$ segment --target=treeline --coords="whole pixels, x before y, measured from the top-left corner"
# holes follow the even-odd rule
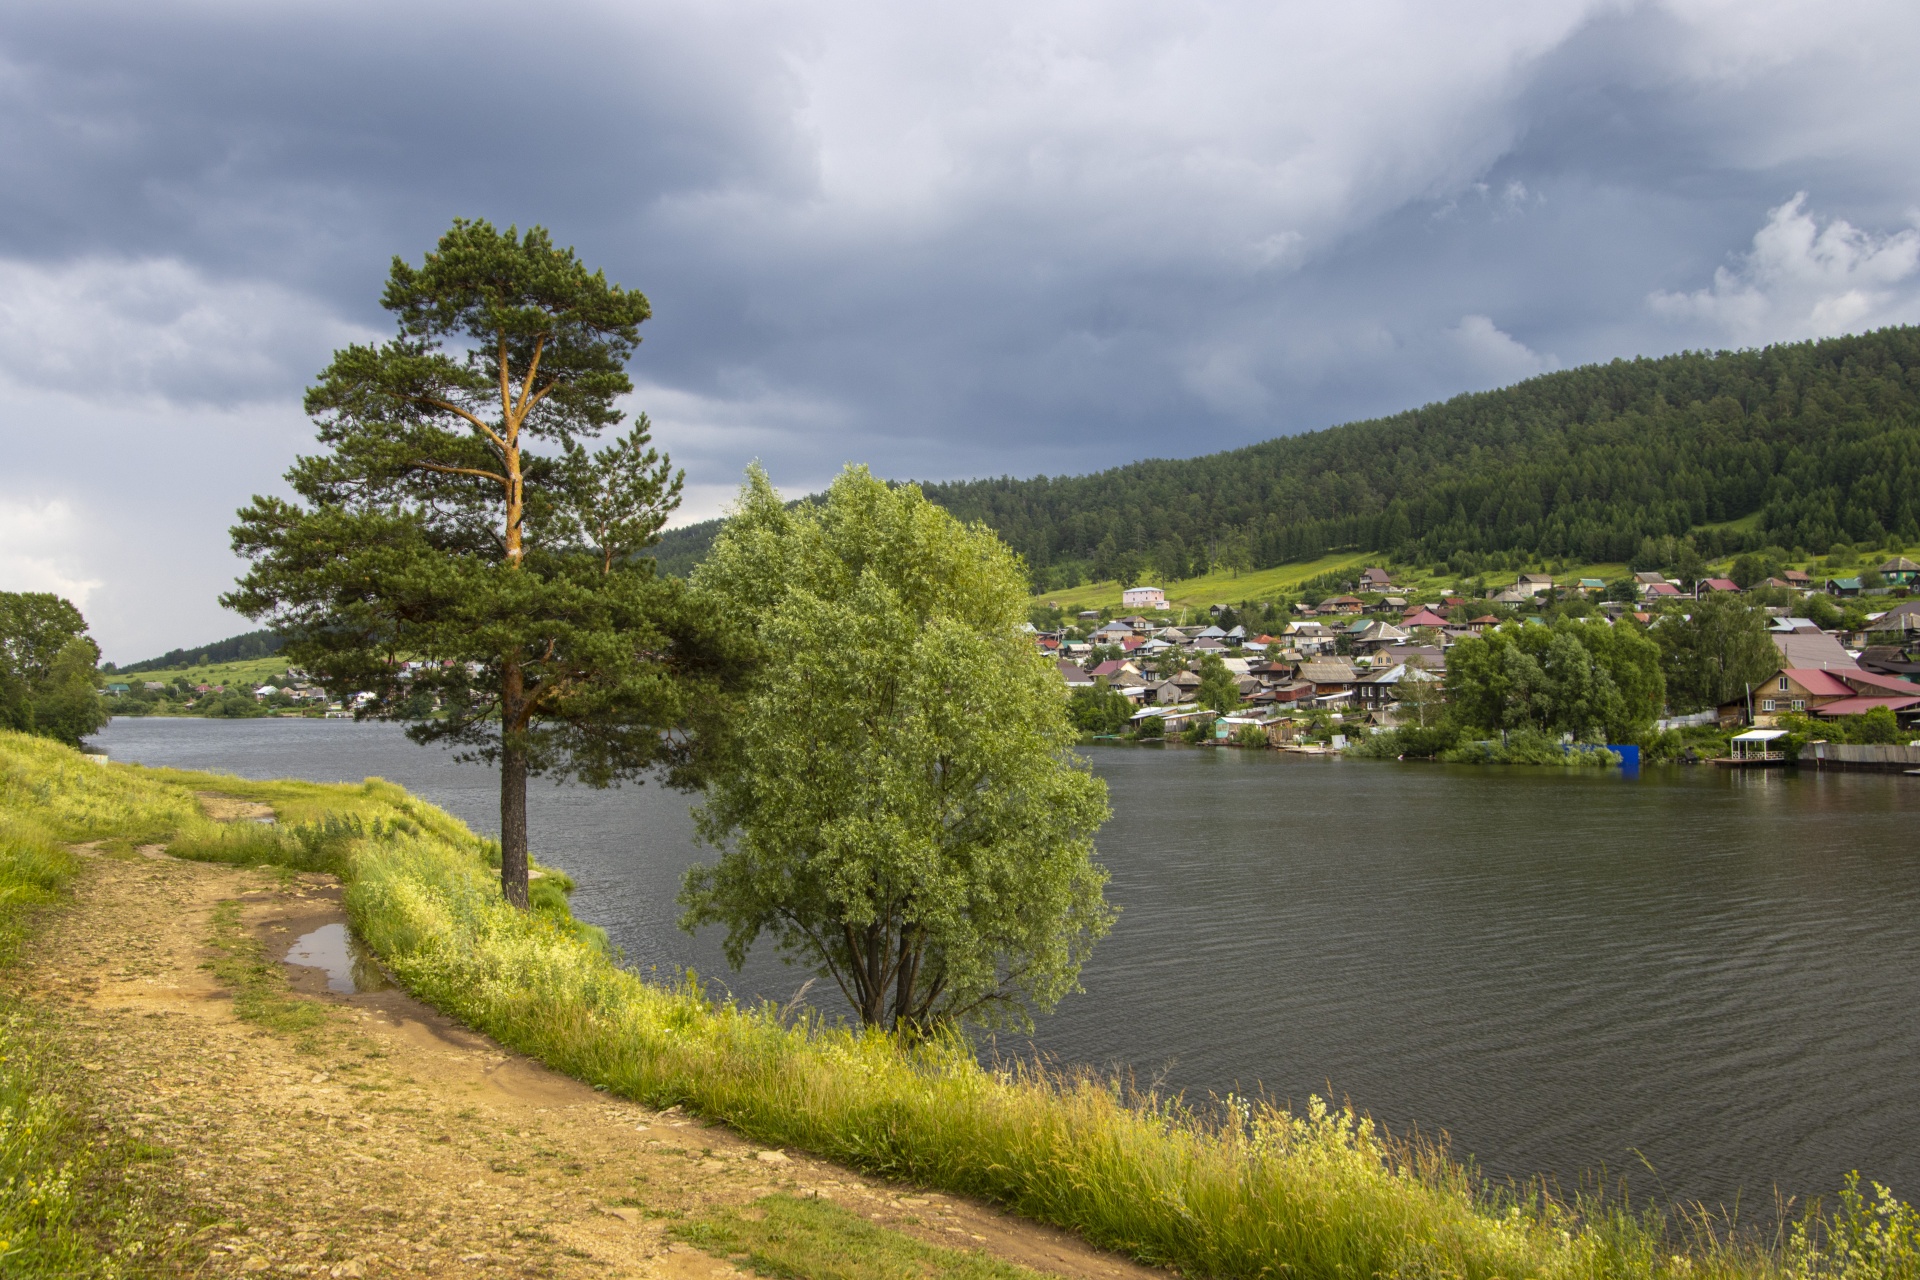
[[[99,647],[87,634],[87,623],[72,602],[49,593],[0,592],[0,728],[47,737],[75,746],[106,723],[107,717],[97,692]]]
[[[1177,580],[1217,566],[1264,568],[1348,548],[1381,552],[1403,562],[1449,562],[1458,573],[1531,559],[1631,561],[1662,540],[1687,536],[1707,558],[1770,546],[1823,553],[1834,544],[1920,540],[1920,328],[1902,327],[1855,336],[1736,352],[1690,353],[1588,366],[1402,413],[1192,459],[1146,461],[1086,476],[927,484],[926,496],[963,519],[984,521],[1020,552],[1043,587],[1146,573]],[[669,534],[660,549],[663,569],[699,558],[712,528],[697,526]],[[1756,514],[1757,528],[1701,529]]]
[[[108,670],[126,674],[248,660],[270,656],[281,650],[283,638],[269,629],[250,632],[196,648],[174,649],[160,656],[117,668],[109,666]]]
[[[1038,575],[1054,565],[1081,562],[1090,576],[1105,577],[1129,553],[1169,577],[1239,556],[1252,568],[1303,560],[1343,547],[1382,551],[1404,561],[1445,561],[1461,553],[1517,552],[1529,557],[1631,561],[1643,544],[1759,512],[1758,529],[1735,533],[1707,530],[1694,536],[1707,556],[1773,545],[1823,551],[1834,543],[1920,538],[1920,329],[1907,327],[1858,336],[1729,353],[1691,353],[1589,366],[1395,415],[1190,460],[1144,462],[1084,477],[992,480],[927,486],[928,496],[963,518],[985,520],[1021,552]]]

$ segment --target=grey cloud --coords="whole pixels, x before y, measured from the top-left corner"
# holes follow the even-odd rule
[[[645,407],[710,511],[757,455],[788,488],[811,488],[848,459],[919,478],[1092,469],[1144,456],[1192,454],[1416,404],[1546,367],[1701,343],[1791,337],[1827,294],[1754,256],[1756,232],[1799,190],[1819,227],[1845,221],[1869,248],[1900,244],[1919,196],[1912,116],[1918,17],[1873,0],[1840,22],[1825,5],[1728,8],[1716,1],[1355,6],[1189,3],[895,5],[849,0],[800,7],[732,0],[708,5],[563,4],[527,11],[492,5],[14,4],[0,21],[0,408],[68,396],[100,448],[138,440],[157,423],[201,452],[191,501],[219,514],[271,483],[299,442],[298,389],[344,336],[386,327],[375,301],[391,253],[417,257],[455,214],[543,224],[656,304],[634,372]],[[103,482],[49,458],[33,483],[87,521],[123,529]],[[78,561],[61,571],[102,580],[97,606],[131,619],[122,581]],[[227,565],[211,515],[181,554]],[[1900,315],[1904,275],[1884,300],[1854,316]]]

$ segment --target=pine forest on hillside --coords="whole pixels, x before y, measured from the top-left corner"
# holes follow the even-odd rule
[[[1771,546],[1823,553],[1833,543],[1920,539],[1920,328],[1902,327],[1856,336],[1734,352],[1690,353],[1588,366],[1370,421],[1350,424],[1193,459],[1144,461],[1086,476],[929,483],[925,495],[963,519],[984,521],[1024,556],[1039,589],[1146,574],[1178,580],[1218,567],[1255,569],[1312,559],[1339,548],[1381,552],[1401,561],[1452,562],[1455,572],[1476,572],[1492,558],[1626,561],[1644,556],[1648,542],[1691,534],[1708,557]],[[665,571],[683,574],[702,556],[719,521],[669,532],[656,552]]]

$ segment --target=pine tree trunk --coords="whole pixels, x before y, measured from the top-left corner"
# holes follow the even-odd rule
[[[510,904],[524,911],[529,905],[529,872],[526,811],[527,757],[520,735],[524,730],[524,692],[521,673],[517,665],[509,667],[505,673],[502,707],[502,748],[500,760],[501,804],[501,880],[503,895]]]

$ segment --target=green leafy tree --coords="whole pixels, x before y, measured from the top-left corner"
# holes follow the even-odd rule
[[[77,608],[67,600],[51,593],[0,593],[0,725],[79,746],[84,737],[101,729],[110,717],[99,694],[98,647],[86,634],[87,624]]]
[[[1069,698],[1068,712],[1070,720],[1077,729],[1090,734],[1115,734],[1125,727],[1134,709],[1129,699],[1109,686],[1104,676],[1091,688],[1074,689]]]
[[[1822,630],[1835,630],[1845,625],[1845,618],[1841,609],[1832,598],[1821,592],[1816,591],[1804,598],[1804,616]]]
[[[598,453],[583,444],[622,421],[615,401],[632,389],[625,368],[650,310],[645,298],[594,273],[537,227],[525,233],[459,220],[417,268],[395,257],[382,303],[397,319],[398,336],[383,345],[342,348],[305,397],[323,452],[298,459],[286,477],[299,501],[257,496],[234,527],[234,548],[254,563],[225,602],[287,636],[286,655],[336,694],[374,693],[357,714],[408,720],[416,742],[446,742],[499,766],[503,894],[517,906],[527,906],[526,779],[539,773],[604,786],[660,766],[688,768],[696,718],[718,702],[692,692],[725,667],[683,600],[682,583],[659,579],[642,553],[679,497],[680,478],[648,444],[646,420]]]
[[[738,967],[762,933],[786,956],[832,978],[865,1025],[910,1029],[950,1020],[1021,1023],[1075,988],[1084,957],[1110,925],[1092,838],[1108,814],[1104,785],[1068,750],[1074,737],[1057,676],[1024,633],[1025,584],[1018,560],[988,529],[961,525],[910,486],[892,489],[860,468],[843,472],[820,505],[787,509],[757,468],[694,583],[759,651],[727,767],[717,771],[695,829],[722,856],[689,872],[681,896],[684,928],[724,924],[726,955]]]
[[[1845,740],[1851,743],[1884,745],[1900,743],[1913,735],[1901,733],[1895,713],[1889,707],[1881,706],[1872,708],[1857,716],[1845,718]]]
[[[1660,649],[1668,700],[1674,711],[1685,712],[1719,706],[1742,696],[1748,687],[1758,685],[1782,665],[1780,656],[1767,631],[1765,611],[1751,607],[1743,600],[1729,594],[1716,593],[1695,604],[1686,618],[1670,614],[1650,630]]]
[[[1170,644],[1155,655],[1153,660],[1156,672],[1162,680],[1168,680],[1188,670],[1189,654],[1176,644]]]
[[[1164,717],[1158,714],[1145,717],[1137,723],[1135,734],[1138,739],[1144,741],[1164,739],[1166,726]]]
[[[1234,530],[1220,540],[1216,562],[1219,566],[1228,569],[1235,578],[1254,567],[1254,559],[1251,542],[1244,531]]]
[[[1235,675],[1226,667],[1223,659],[1217,654],[1210,651],[1201,655],[1199,666],[1200,683],[1195,690],[1195,699],[1198,704],[1224,714],[1238,707],[1241,701]]]
[[[1657,647],[1634,626],[1562,619],[1551,625],[1505,627],[1458,642],[1448,655],[1447,690],[1454,716],[1464,728],[1482,731],[1530,729],[1545,732],[1571,732],[1582,738],[1620,742],[1633,740],[1653,723],[1665,697]]]
[[[1742,554],[1733,560],[1728,577],[1744,590],[1771,577],[1778,577],[1784,569],[1784,553],[1775,548],[1768,548],[1762,551]]]

